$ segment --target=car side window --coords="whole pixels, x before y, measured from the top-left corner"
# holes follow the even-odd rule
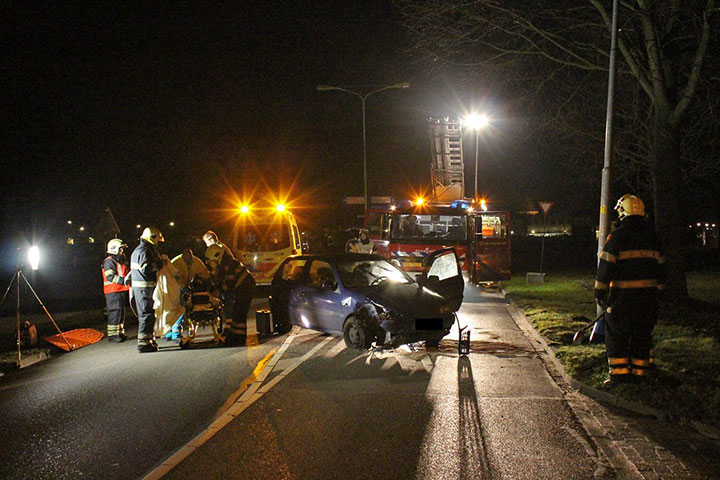
[[[433,262],[428,273],[428,277],[433,276],[437,276],[440,281],[459,275],[458,266],[455,259],[455,254],[452,252],[448,252],[437,257]]]
[[[320,260],[316,260],[311,263],[309,273],[309,284],[316,288],[322,288],[323,283],[329,282],[336,283],[335,277],[332,269],[329,263]]]
[[[302,276],[304,267],[307,261],[303,259],[296,259],[294,260],[290,260],[284,265],[281,278],[287,281],[298,281],[302,280]]]

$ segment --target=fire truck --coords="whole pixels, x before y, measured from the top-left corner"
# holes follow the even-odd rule
[[[435,250],[451,246],[455,248],[464,269],[473,283],[492,282],[509,279],[511,252],[509,224],[510,218],[509,211],[489,211],[487,202],[482,199],[465,199],[464,167],[462,151],[462,125],[460,121],[447,118],[430,118],[429,123],[432,155],[431,172],[432,197],[428,202],[423,199],[401,201],[393,205],[371,207],[366,218],[366,227],[377,248],[378,253],[398,262],[406,271],[417,272],[422,271],[423,259]]]

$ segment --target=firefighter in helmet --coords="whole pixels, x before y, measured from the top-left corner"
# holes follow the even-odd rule
[[[226,344],[232,346],[245,345],[247,334],[247,315],[252,301],[255,285],[255,281],[250,273],[243,263],[227,254],[222,245],[212,244],[207,249],[205,253],[206,262],[211,274],[211,283],[215,291],[223,299],[225,321],[224,332],[226,340]]]
[[[218,235],[214,231],[210,230],[203,235],[203,240],[207,248],[213,245],[217,245],[223,248],[225,254],[234,259],[235,259],[234,255],[229,247],[225,244],[220,241]]]
[[[103,286],[106,303],[108,319],[107,324],[107,334],[109,342],[120,343],[127,339],[124,329],[125,317],[125,306],[128,302],[127,298],[129,289],[128,285],[129,281],[130,266],[125,255],[126,244],[120,239],[114,238],[107,243],[107,256],[102,263]]]
[[[608,236],[600,256],[595,285],[595,298],[600,307],[607,308],[605,338],[610,377],[605,383],[610,385],[634,380],[640,382],[645,381],[650,363],[650,356],[652,345],[652,331],[657,320],[659,291],[664,289],[664,258],[653,228],[644,219],[645,210],[642,200],[637,196],[626,194],[619,199],[615,208],[618,213],[619,221],[614,231]]]
[[[156,227],[149,227],[145,228],[140,238],[140,242],[131,255],[132,296],[136,302],[139,325],[138,330],[138,349],[140,353],[154,352],[158,350],[157,344],[154,339],[155,312],[153,306],[153,294],[157,281],[157,272],[163,268],[165,260],[158,253],[158,245],[165,241],[162,234]]]

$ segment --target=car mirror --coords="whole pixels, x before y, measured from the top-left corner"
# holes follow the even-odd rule
[[[438,276],[436,275],[432,275],[428,277],[427,277],[423,284],[423,286],[424,286],[432,290],[434,289],[434,287],[438,285],[440,281]]]

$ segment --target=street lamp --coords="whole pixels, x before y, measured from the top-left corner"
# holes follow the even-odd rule
[[[342,87],[326,85],[317,85],[316,89],[321,92],[326,91],[336,90],[352,94],[361,99],[362,105],[363,144],[363,166],[364,188],[364,212],[365,218],[367,218],[368,204],[367,175],[366,141],[366,117],[365,100],[371,95],[389,89],[406,89],[410,87],[409,81],[386,86],[376,89],[364,94]]]
[[[467,118],[463,119],[463,123],[467,125],[470,128],[476,130],[475,149],[475,165],[474,188],[474,199],[477,200],[478,196],[478,175],[479,131],[484,128],[489,124],[489,117],[485,114],[470,114]]]

